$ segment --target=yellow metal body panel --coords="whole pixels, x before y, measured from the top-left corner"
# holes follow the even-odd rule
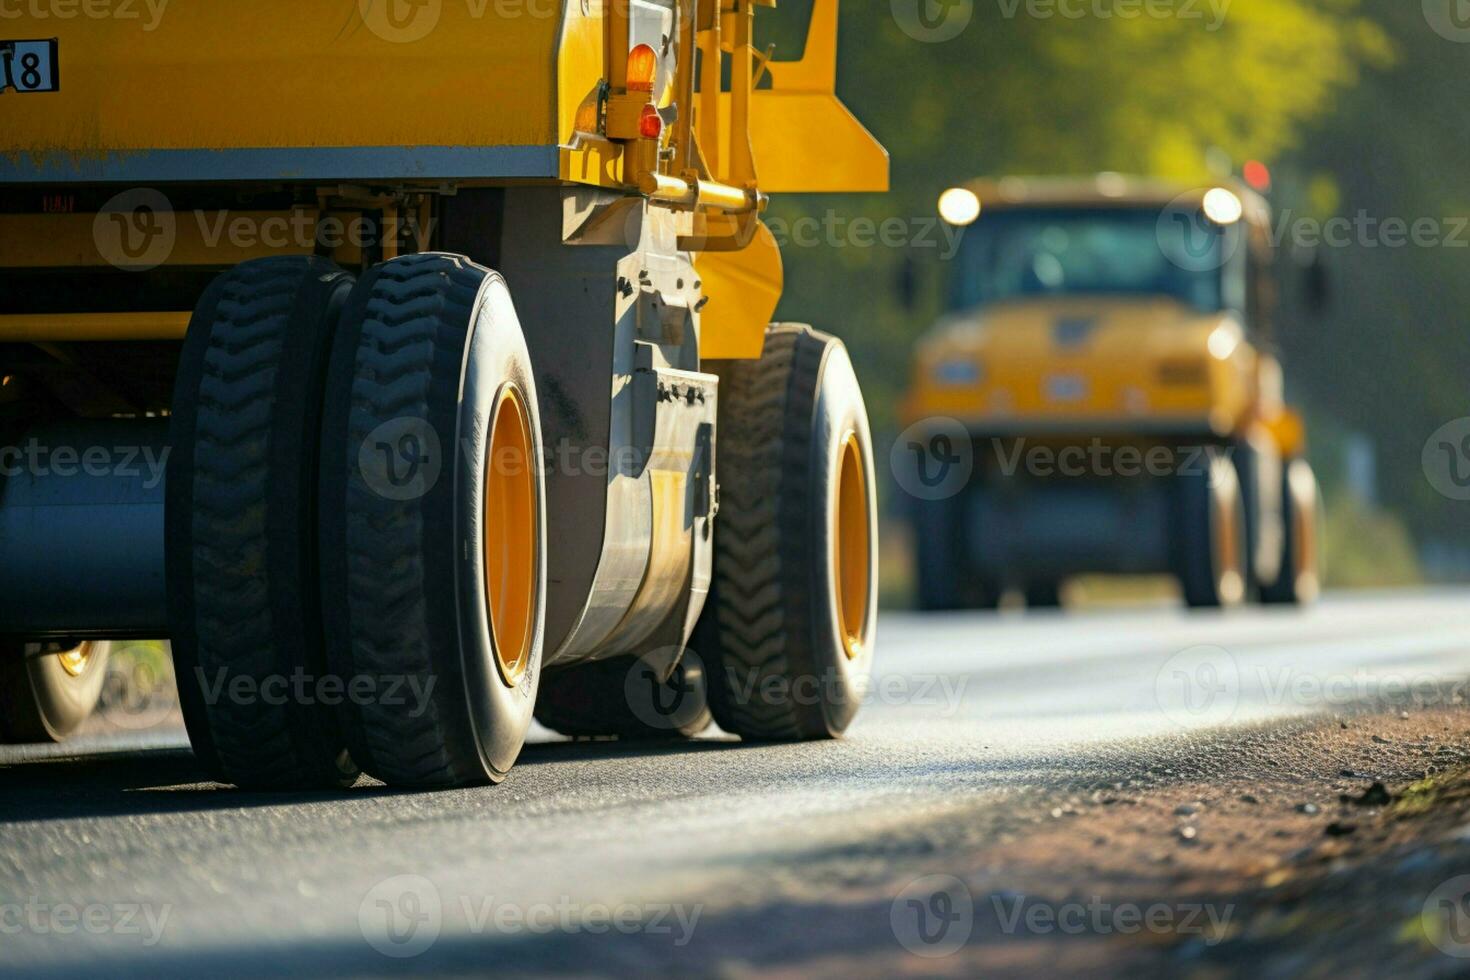
[[[168,237],[167,264],[227,266],[257,258],[286,254],[312,254],[318,214],[313,208],[293,211],[183,211],[171,213],[166,224],[157,225],[157,233]],[[137,234],[131,226],[132,214],[82,214],[0,215],[0,268],[130,267],[129,252],[121,245],[127,236]],[[145,238],[134,258],[146,260]],[[114,219],[122,226],[108,226]]]
[[[751,142],[763,189],[769,193],[887,191],[889,187],[889,158],[887,152],[836,96],[838,17],[838,0],[815,0],[805,48],[801,60],[767,62],[772,88],[754,92],[750,120]]]
[[[113,18],[37,19],[27,15],[4,21],[6,37],[59,37],[62,85],[58,93],[5,98],[6,125],[0,129],[0,153],[66,154],[84,158],[151,150],[337,147],[488,147],[556,145],[557,91],[550,75],[558,47],[561,16],[474,16],[473,5],[447,2],[416,9],[433,13],[435,24],[420,37],[421,23],[396,28],[375,12],[373,3],[252,0],[248,3],[173,4],[149,31],[136,21]],[[196,178],[212,177],[203,165]]]
[[[758,225],[754,238],[744,250],[700,253],[695,256],[695,267],[709,301],[702,312],[702,357],[716,359],[755,359],[761,356],[767,326],[771,321],[783,290],[784,272],[779,246],[764,223]]]
[[[835,95],[802,92],[757,91],[751,112],[751,139],[762,189],[771,193],[883,192],[889,190],[889,158],[886,151]]]
[[[134,313],[46,314],[22,314],[0,315],[0,341],[18,343],[58,341],[102,341],[183,339],[192,314],[185,312],[143,312]]]
[[[944,415],[998,431],[1025,430],[1032,427],[1127,431],[1152,424],[1229,434],[1249,415],[1254,403],[1255,354],[1231,316],[1202,315],[1171,299],[1125,300],[1081,297],[1000,304],[986,311],[958,316],[941,325],[919,348],[906,414],[911,420]],[[1095,320],[1084,342],[1065,346],[1056,340],[1055,323],[1068,318]],[[944,384],[945,365],[974,365],[976,382]]]
[[[172,5],[157,18],[49,18],[24,11],[2,23],[5,37],[57,37],[61,84],[59,92],[5,96],[0,141],[0,184],[114,183],[146,187],[175,182],[272,182],[329,188],[337,183],[562,180],[649,196],[695,214],[695,234],[679,244],[695,253],[708,301],[701,321],[704,357],[758,357],[781,290],[781,262],[773,237],[755,222],[769,192],[886,190],[888,154],[835,96],[839,0],[816,0],[801,60],[770,63],[753,48],[752,18],[773,0],[700,0],[697,22],[691,0],[675,0],[682,22],[658,3],[394,4],[387,0],[255,0]],[[91,214],[47,214],[0,220],[0,268],[85,267],[117,262],[96,248]],[[627,47],[642,42],[661,50],[658,80],[649,101],[673,113],[661,139],[617,140],[600,131],[609,98],[626,98]],[[207,238],[182,216],[167,263],[223,265],[310,247]],[[720,92],[718,68],[696,92],[693,48],[731,54],[728,90]],[[59,339],[81,339],[82,327],[31,318],[8,329],[19,335],[51,322]],[[266,215],[235,214],[258,226]],[[771,88],[756,84],[768,72]]]

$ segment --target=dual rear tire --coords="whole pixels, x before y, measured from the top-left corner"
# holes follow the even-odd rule
[[[502,277],[459,256],[432,253],[401,257],[369,269],[359,281],[321,257],[280,257],[246,263],[217,279],[191,320],[175,391],[166,513],[171,630],[185,721],[198,756],[214,778],[251,788],[341,787],[366,773],[391,785],[421,787],[497,782],[516,761],[537,705],[543,654],[547,564],[541,425],[530,358]],[[727,731],[757,739],[828,738],[847,729],[867,687],[876,629],[876,514],[871,443],[861,395],[842,344],[807,327],[773,327],[762,360],[728,366],[719,419],[724,502],[716,536],[714,583],[678,686],[694,697],[668,719],[636,710],[636,661],[592,665],[542,703],[543,718],[569,734],[695,735],[714,717]]]
[[[394,785],[447,785],[500,780],[520,750],[535,698],[545,589],[544,496],[538,468],[540,428],[528,353],[502,278],[459,257],[427,253],[396,259],[371,269],[359,282],[323,258],[286,256],[247,263],[221,276],[201,300],[189,329],[176,388],[166,514],[171,628],[185,722],[197,753],[214,777],[246,787],[341,786],[353,782],[359,769]]]

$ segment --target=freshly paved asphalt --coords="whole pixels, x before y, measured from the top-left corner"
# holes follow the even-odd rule
[[[1457,698],[1470,671],[1470,596],[1446,592],[1333,595],[1314,609],[1192,614],[1164,607],[1035,615],[884,616],[880,629],[877,685],[848,738],[827,744],[745,745],[717,734],[670,748],[558,742],[541,733],[504,785],[424,794],[395,792],[363,780],[350,792],[300,795],[245,793],[202,782],[177,727],[95,735],[60,750],[6,750],[0,757],[0,975],[182,976],[532,973],[723,974],[816,961],[829,952],[887,957],[904,953],[888,915],[892,899],[856,900],[864,884],[930,872],[1001,821],[1018,798],[1058,793],[1183,757],[1225,773],[1250,761],[1232,739],[1314,714],[1351,712],[1381,700]]]

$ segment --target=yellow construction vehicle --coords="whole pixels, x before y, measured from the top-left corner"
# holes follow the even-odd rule
[[[1173,574],[1190,606],[1229,606],[1255,597],[1268,602],[1307,602],[1318,590],[1317,492],[1299,415],[1285,404],[1281,363],[1275,352],[1277,289],[1269,207],[1262,197],[1234,181],[1198,188],[1106,174],[1092,178],[1007,179],[953,188],[941,198],[941,215],[964,232],[952,265],[949,312],[919,343],[907,406],[909,471],[899,474],[913,490],[919,604],[926,609],[994,607],[1008,588],[1022,590],[1031,606],[1057,605],[1063,579],[1082,573]]]
[[[771,192],[887,189],[887,154],[835,97],[837,0],[814,0],[795,53],[755,44],[756,11],[775,0],[577,0],[516,3],[261,0],[166,6],[155,19],[49,17],[40,9],[0,22],[0,352],[7,455],[0,501],[2,687],[67,730],[84,709],[108,639],[168,636],[194,750],[219,779],[247,786],[346,785],[361,771],[398,786],[498,781],[516,758],[533,717],[568,735],[688,736],[710,721],[748,739],[832,738],[851,723],[871,668],[876,614],[874,464],[863,399],[843,344],[806,326],[769,324],[782,288],[781,254],[759,217]]]

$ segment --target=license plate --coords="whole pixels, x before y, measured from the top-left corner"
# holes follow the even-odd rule
[[[1075,375],[1054,375],[1047,378],[1045,384],[1045,390],[1046,396],[1049,400],[1059,402],[1068,402],[1080,400],[1086,395],[1087,387],[1084,379]]]
[[[0,93],[12,90],[24,94],[59,91],[58,39],[45,40],[32,40],[0,41]]]

